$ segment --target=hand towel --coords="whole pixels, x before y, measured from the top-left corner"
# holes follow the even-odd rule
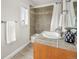
[[[12,43],[12,42],[16,41],[15,28],[15,22],[13,21],[7,21],[6,24],[6,38],[7,44]]]

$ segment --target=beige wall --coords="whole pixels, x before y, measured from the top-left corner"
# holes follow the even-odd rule
[[[36,21],[35,23],[36,18],[35,20],[36,17],[34,13],[35,13],[35,10],[33,9],[30,10],[30,16],[31,14],[30,19],[30,35],[32,35],[36,33],[35,29],[35,25]]]
[[[39,8],[31,9],[32,10],[31,13],[31,20],[30,18],[31,22],[34,22],[30,24],[33,25],[31,27],[31,31],[34,33],[39,33],[43,31],[50,31],[50,28],[52,16],[53,6],[48,6],[50,7],[43,7]],[[33,26],[34,26],[34,27],[33,28]]]
[[[22,24],[18,23],[16,25],[16,42],[10,43],[12,44],[7,44],[6,41],[5,28],[5,23],[2,23],[1,26],[1,59],[5,59],[3,58],[9,55],[17,49],[22,46],[28,43],[29,41],[29,26],[21,25]],[[1,20],[7,21],[12,20],[17,20],[19,22],[20,18],[20,7],[22,6],[26,8],[30,5],[27,3],[29,2],[25,3],[27,1],[21,0],[2,0],[1,3]]]

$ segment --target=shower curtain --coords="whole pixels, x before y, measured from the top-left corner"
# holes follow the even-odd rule
[[[65,23],[65,27],[75,27],[75,18],[73,16],[71,9],[71,3],[69,2],[63,2],[63,4],[66,3],[65,7],[67,8],[65,10],[67,11],[63,13],[66,13],[62,15],[66,18],[64,19],[63,19]]]
[[[75,19],[74,21],[73,16],[71,12],[71,7],[70,2],[66,2],[66,0],[63,0],[63,13],[61,13],[61,4],[56,4],[54,7],[54,9],[52,17],[51,26],[50,31],[55,31],[57,28],[62,27],[62,32],[66,31],[65,30],[65,27],[74,27],[75,25]]]
[[[57,4],[55,4],[53,9],[54,9],[52,14],[52,18],[50,31],[55,31],[57,27],[58,28],[59,27],[59,23],[61,10],[61,4],[59,3]]]

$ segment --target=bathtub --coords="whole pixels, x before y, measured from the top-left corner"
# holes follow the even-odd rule
[[[44,37],[51,39],[60,39],[61,37],[61,35],[59,33],[55,32],[44,31],[41,33],[39,34],[42,35]]]

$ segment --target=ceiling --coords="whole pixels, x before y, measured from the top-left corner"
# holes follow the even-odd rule
[[[58,2],[62,0],[31,0],[30,1],[32,5],[38,5],[49,4],[55,2],[57,2],[58,1]]]

